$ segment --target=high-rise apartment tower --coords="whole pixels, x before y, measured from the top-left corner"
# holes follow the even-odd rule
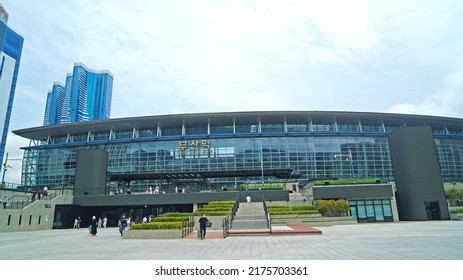
[[[3,161],[11,114],[12,110],[19,69],[24,38],[7,26],[9,14],[0,3],[0,161]]]
[[[112,73],[107,70],[98,71],[87,68],[83,63],[75,63],[72,73],[67,74],[65,86],[58,82],[54,83],[52,90],[48,92],[46,107],[44,118],[44,125],[53,125],[63,123],[80,122],[96,120],[110,119],[111,108],[113,77]]]

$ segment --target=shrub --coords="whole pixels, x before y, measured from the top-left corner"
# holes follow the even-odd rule
[[[198,216],[202,215],[202,213],[204,213],[209,216],[226,216],[230,215],[230,211],[201,211],[201,209],[199,209],[193,213],[193,215]]]
[[[183,226],[183,222],[149,222],[151,223],[146,223],[136,224],[132,225],[130,230],[139,230],[158,229],[181,229]]]
[[[335,201],[333,200],[316,200],[316,207],[323,215],[327,214],[331,215],[335,209]]]
[[[207,204],[209,205],[230,205],[232,206],[235,202],[236,201],[212,201]]]
[[[276,211],[291,211],[291,208],[288,206],[285,206],[281,207],[267,207],[267,208],[269,212]]]
[[[316,210],[315,206],[309,205],[300,205],[296,206],[291,206],[291,210]]]
[[[188,217],[193,215],[193,213],[189,212],[167,212],[169,213],[164,213],[160,216],[167,217]]]
[[[156,217],[154,220],[154,222],[175,222],[188,221],[189,217],[171,217],[159,216],[161,217]]]
[[[286,215],[303,214],[319,214],[319,211],[317,210],[298,210],[294,211],[288,210],[276,210],[270,211],[269,209],[269,214],[272,215]]]
[[[336,200],[334,206],[334,210],[340,213],[344,213],[350,210],[350,208],[349,203],[345,200]]]
[[[445,195],[447,199],[456,199],[463,198],[463,189],[459,189],[453,188],[451,189],[449,189],[445,190]]]
[[[463,208],[458,208],[460,209],[454,209],[450,210],[450,213],[456,213],[454,214],[459,213],[463,213]]]
[[[206,212],[215,211],[229,211],[233,208],[232,207],[206,207],[198,208],[197,211],[202,211]]]

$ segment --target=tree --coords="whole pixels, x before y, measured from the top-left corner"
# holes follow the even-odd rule
[[[344,214],[350,210],[350,206],[349,203],[345,200],[336,200],[334,206],[336,212]]]

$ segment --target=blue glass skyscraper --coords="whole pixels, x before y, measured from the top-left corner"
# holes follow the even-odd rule
[[[44,125],[52,125],[61,123],[82,122],[96,120],[110,119],[112,95],[113,75],[107,70],[98,71],[87,68],[84,64],[75,62],[73,72],[68,74],[66,78],[66,83],[64,87],[55,83],[53,88],[48,94],[44,120]]]
[[[16,85],[18,75],[23,44],[24,39],[7,25],[8,19],[8,14],[2,5],[0,3],[0,161],[3,161],[12,108]]]
[[[48,92],[46,106],[44,121],[43,125],[53,125],[61,123],[61,119],[65,89],[64,85],[58,82],[55,82],[51,91]]]

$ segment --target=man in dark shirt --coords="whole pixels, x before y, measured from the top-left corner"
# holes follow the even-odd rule
[[[205,213],[204,212],[199,220],[200,229],[201,233],[201,240],[203,240],[205,238],[206,234],[206,228],[208,220],[206,217]]]
[[[121,218],[120,218],[118,223],[120,235],[123,236],[123,232],[126,228],[127,227],[128,219],[125,214],[122,214]]]

